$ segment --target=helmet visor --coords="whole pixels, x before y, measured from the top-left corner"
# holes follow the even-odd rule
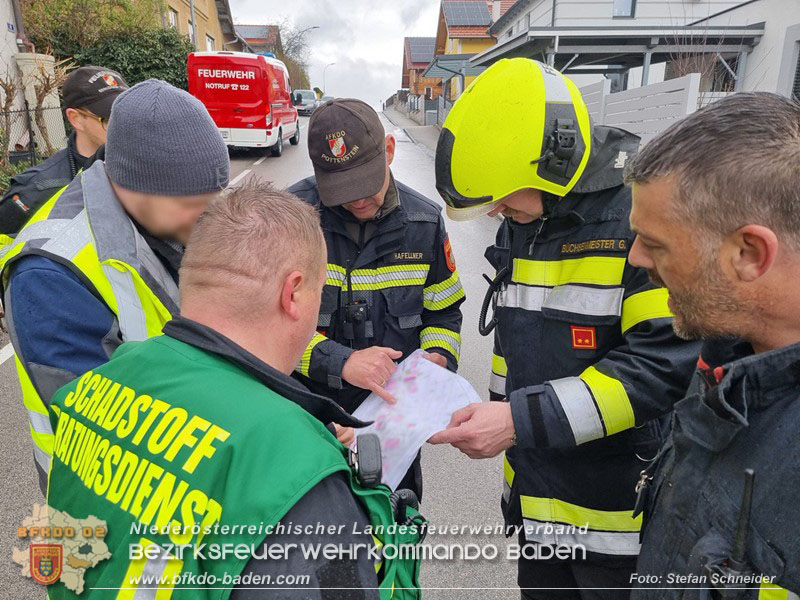
[[[499,200],[491,203],[462,208],[455,208],[449,205],[449,204],[445,206],[446,213],[451,220],[458,221],[467,221],[484,216],[491,212],[499,204]]]

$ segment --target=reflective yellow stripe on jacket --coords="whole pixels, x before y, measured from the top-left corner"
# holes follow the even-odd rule
[[[356,269],[351,271],[350,276],[353,291],[364,291],[385,289],[397,287],[425,285],[430,265],[426,264],[404,264],[381,267],[373,269]],[[325,284],[339,287],[344,291],[348,290],[346,270],[343,266],[328,263],[327,268],[327,276]]]
[[[538,261],[515,258],[513,262],[512,281],[528,285],[551,287],[569,284],[615,285],[621,284],[627,258],[620,257],[590,256],[582,258],[553,261]]]
[[[424,288],[423,295],[424,309],[433,311],[447,308],[465,296],[464,290],[457,272],[454,272],[449,278],[439,283],[433,284]]]
[[[667,288],[658,288],[634,294],[623,301],[621,319],[621,327],[623,334],[640,323],[648,320],[660,318],[670,318],[673,316],[667,305],[669,296]]]
[[[309,372],[310,368],[311,356],[313,349],[320,343],[327,340],[327,337],[319,333],[315,333],[305,350],[300,360],[296,370],[306,377],[310,377]]]
[[[520,500],[526,541],[543,544],[585,547],[588,552],[616,555],[636,555],[639,551],[639,533],[642,523],[642,515],[634,518],[631,510],[609,511],[586,508],[554,498],[546,498],[521,495]],[[504,498],[508,501],[515,474],[506,457],[504,463]]]
[[[460,356],[461,338],[460,333],[444,328],[438,327],[425,327],[420,333],[420,345],[421,349],[426,350],[433,348],[442,348],[448,351],[455,357],[456,361],[460,360]]]
[[[493,352],[492,359],[492,366],[490,376],[489,389],[492,393],[504,396],[506,393],[506,387],[507,367],[505,358]]]

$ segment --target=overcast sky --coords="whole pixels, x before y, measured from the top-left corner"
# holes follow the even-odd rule
[[[322,88],[323,70],[326,64],[336,63],[326,71],[327,94],[356,97],[376,106],[401,87],[403,38],[407,36],[435,36],[440,2],[436,0],[404,0],[397,2],[361,0],[230,0],[235,23],[258,24],[274,24],[285,18],[294,26],[300,28],[320,26],[305,35],[310,49],[309,74],[312,85]]]

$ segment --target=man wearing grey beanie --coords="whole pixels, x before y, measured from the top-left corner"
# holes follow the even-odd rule
[[[0,296],[4,303],[25,404],[32,429],[34,456],[44,492],[54,439],[48,413],[50,396],[63,384],[107,361],[119,344],[160,334],[164,324],[178,311],[178,271],[185,243],[199,217],[229,182],[229,160],[226,145],[204,106],[188,93],[159,80],[147,80],[127,90],[114,102],[107,134],[105,161],[97,161],[45,205],[21,231],[12,245],[0,250]],[[94,393],[98,402],[105,390]]]

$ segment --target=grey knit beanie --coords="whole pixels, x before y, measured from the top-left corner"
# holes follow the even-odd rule
[[[107,134],[105,161],[108,174],[112,181],[123,188],[142,193],[173,196],[198,195],[222,190],[228,185],[230,164],[227,148],[216,126],[205,107],[195,98],[188,93],[160,80],[150,79],[134,86],[119,96],[113,106]]]

